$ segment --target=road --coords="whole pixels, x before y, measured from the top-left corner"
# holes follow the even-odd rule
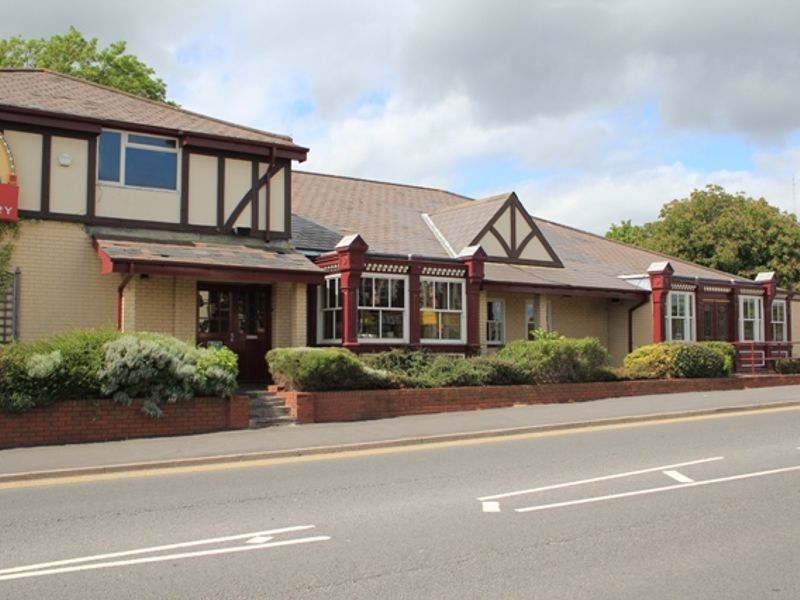
[[[389,449],[139,474],[87,477],[78,482],[22,482],[0,486],[0,599],[210,598],[615,598],[800,598],[800,407],[736,415],[725,415]]]

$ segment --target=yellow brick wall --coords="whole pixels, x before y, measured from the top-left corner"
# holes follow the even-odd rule
[[[629,345],[629,310],[636,305],[638,301],[623,301],[617,302],[609,301],[607,305],[608,307],[608,341],[607,348],[609,352],[609,361],[612,366],[621,366],[625,357],[628,353]]]
[[[652,302],[648,301],[634,311],[632,320],[633,338],[633,349],[637,348],[641,346],[653,343],[653,307]]]
[[[62,222],[25,220],[21,222],[19,238],[14,242],[14,250],[10,264],[12,269],[17,266],[21,269],[20,290],[20,341],[33,341],[67,329],[98,327],[116,327],[117,286],[120,282],[120,275],[100,275],[101,264],[93,247],[91,238],[85,232],[82,225]]]
[[[196,280],[173,277],[153,277],[143,278],[135,277],[125,289],[124,321],[126,330],[149,331],[166,334],[191,343],[195,343],[196,335]]]
[[[487,352],[487,333],[486,329],[487,325],[487,300],[488,296],[486,291],[481,291],[479,297],[479,340],[482,354]],[[470,318],[468,314],[468,318]]]
[[[567,337],[574,337],[579,338],[589,336],[598,338],[601,344],[608,347],[608,305],[609,301],[604,299],[577,297],[564,297],[556,296],[551,298],[552,310],[553,330]]]
[[[800,342],[800,301],[792,301],[789,308],[790,312],[791,328],[791,341]],[[796,357],[800,356],[800,345],[793,345],[792,349],[793,351],[792,355]]]
[[[287,283],[277,283],[272,285],[272,339],[271,348],[307,346],[307,284]]]

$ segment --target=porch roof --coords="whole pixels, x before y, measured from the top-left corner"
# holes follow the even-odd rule
[[[289,250],[285,251],[233,244],[219,244],[197,241],[171,242],[106,238],[96,236],[94,241],[97,252],[101,260],[101,273],[166,275],[229,281],[322,283],[324,272],[304,256]]]

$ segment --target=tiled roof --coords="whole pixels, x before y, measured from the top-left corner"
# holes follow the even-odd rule
[[[127,262],[157,264],[171,266],[189,266],[201,268],[233,268],[272,271],[289,271],[301,273],[322,273],[321,269],[301,254],[279,252],[242,245],[205,243],[205,242],[171,243],[149,240],[124,240],[95,237],[98,248],[114,262]]]
[[[411,252],[422,255],[447,257],[447,253],[423,219],[422,214],[464,202],[467,198],[441,190],[294,171],[292,175],[292,209],[295,214],[311,220],[325,228],[337,232],[341,237],[358,232],[367,242],[371,252],[406,254]],[[320,244],[325,251],[333,248]]]
[[[506,193],[474,201],[470,200],[457,205],[439,209],[428,215],[438,229],[447,240],[456,253],[472,243],[483,228],[491,219],[508,199],[510,194]]]
[[[297,217],[309,219],[326,232],[326,237],[316,237],[311,227],[302,233],[303,247],[324,251],[334,249],[332,232],[341,236],[359,233],[370,246],[370,251],[445,257],[450,256],[421,216],[427,214],[457,253],[466,239],[478,233],[510,195],[504,194],[478,201],[440,190],[300,172],[294,172],[292,181],[293,209]],[[534,218],[536,224],[563,264],[563,268],[495,263],[486,263],[486,281],[529,283],[533,285],[580,287],[630,291],[635,288],[619,276],[645,274],[651,263],[669,260],[677,276],[698,277],[710,279],[748,281],[740,277],[646,250],[542,219]]]
[[[0,107],[5,106],[85,118],[105,123],[120,123],[229,138],[237,140],[278,145],[285,147],[299,147],[287,136],[265,132],[212,118],[97,84],[46,70],[0,69]]]

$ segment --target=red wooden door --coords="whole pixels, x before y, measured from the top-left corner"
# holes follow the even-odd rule
[[[225,346],[237,353],[239,365],[239,381],[251,383],[261,383],[269,380],[264,357],[270,346],[270,286],[227,286],[215,284],[198,284],[197,338],[199,344],[210,346]]]

